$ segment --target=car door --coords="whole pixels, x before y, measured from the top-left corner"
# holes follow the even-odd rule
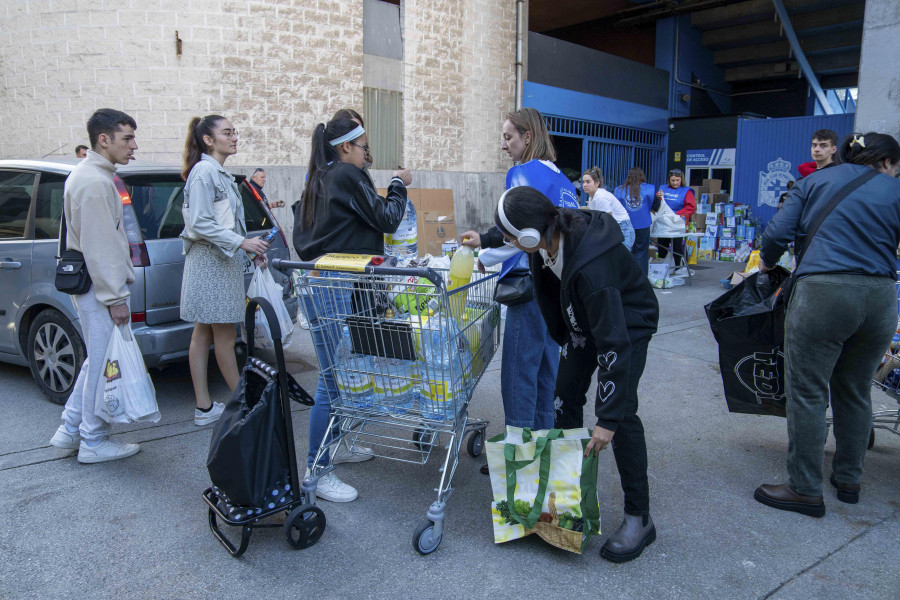
[[[18,354],[18,349],[16,341],[17,333],[15,327],[16,317],[29,292],[31,275],[32,247],[31,234],[28,229],[36,177],[36,173],[11,170],[1,170],[0,175],[0,352],[10,354]]]

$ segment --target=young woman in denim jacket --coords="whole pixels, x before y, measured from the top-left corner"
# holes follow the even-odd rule
[[[189,352],[189,362],[196,399],[194,423],[199,426],[211,424],[221,416],[225,404],[211,401],[208,385],[209,346],[214,343],[217,363],[229,388],[233,391],[239,382],[239,372],[234,351],[236,333],[235,324],[243,321],[245,304],[244,267],[247,257],[245,251],[255,254],[254,262],[259,266],[266,265],[265,253],[269,245],[260,238],[247,238],[242,200],[233,176],[224,167],[225,160],[237,152],[238,135],[232,123],[220,114],[191,119],[184,150],[183,176],[185,180],[183,212],[185,227],[182,233],[185,257],[179,314],[183,320],[194,323]]]

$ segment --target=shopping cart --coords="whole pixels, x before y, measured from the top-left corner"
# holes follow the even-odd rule
[[[900,272],[898,272],[897,293],[898,327],[890,348],[885,354],[872,382],[873,387],[884,392],[888,398],[898,402],[898,409],[885,408],[874,410],[871,430],[867,448],[871,449],[875,442],[875,429],[883,429],[900,436]],[[827,422],[828,427],[833,424],[833,418],[829,415]],[[873,398],[873,405],[878,399]]]
[[[319,313],[311,334],[322,337],[330,366],[321,373],[333,378],[340,396],[332,401],[332,415],[327,431],[335,432],[329,440],[327,436],[318,450],[315,465],[336,445],[346,443],[352,453],[368,445],[376,456],[424,465],[436,448],[446,449],[435,499],[426,512],[426,520],[414,531],[413,547],[422,554],[432,553],[441,543],[446,504],[453,490],[452,483],[464,437],[470,456],[482,454],[487,421],[469,419],[468,406],[474,389],[491,360],[500,340],[500,309],[493,299],[498,273],[474,274],[469,284],[447,292],[448,272],[429,268],[400,268],[376,264],[382,257],[328,254],[313,262],[271,261],[274,268],[308,270],[299,292],[310,295]],[[316,466],[301,486],[307,503],[314,504],[317,480],[334,468]]]
[[[324,513],[317,507],[304,502],[298,474],[293,436],[286,433],[292,432],[291,400],[306,405],[313,405],[313,398],[287,373],[284,357],[278,320],[272,306],[264,298],[252,298],[246,307],[247,357],[238,388],[213,431],[213,441],[217,439],[219,429],[228,427],[229,417],[235,414],[245,432],[251,430],[250,420],[260,416],[270,427],[252,431],[252,437],[274,440],[287,464],[287,477],[265,491],[269,498],[259,505],[238,505],[221,486],[227,488],[226,482],[215,482],[201,494],[208,508],[208,524],[214,535],[232,556],[238,557],[245,553],[253,528],[283,527],[289,545],[296,549],[304,549],[316,543],[324,532],[326,525]],[[264,472],[243,472],[241,460],[233,460],[236,454],[242,455],[253,450],[258,439],[247,439],[246,435],[240,439],[230,438],[230,455],[222,455],[219,460],[225,462],[225,478],[231,482],[245,478],[264,481]],[[269,325],[275,344],[276,369],[254,356],[254,332],[257,305],[261,309]],[[241,538],[238,545],[231,541],[218,525],[220,520],[229,526],[241,528]],[[283,523],[263,523],[267,518],[283,513],[287,515]],[[253,417],[242,412],[245,407],[257,414]],[[263,471],[273,463],[269,460],[259,468]],[[266,415],[260,415],[260,409],[267,411]],[[240,406],[245,398],[246,406]]]

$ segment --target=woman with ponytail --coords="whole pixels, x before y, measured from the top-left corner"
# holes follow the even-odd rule
[[[894,177],[900,163],[900,146],[892,136],[876,133],[848,135],[839,147],[841,164],[818,170],[798,181],[788,193],[782,208],[768,224],[761,240],[761,273],[775,266],[789,242],[796,240],[799,252],[784,325],[784,355],[788,440],[787,483],[760,486],[753,495],[757,501],[775,508],[818,517],[824,516],[823,481],[824,446],[827,434],[826,409],[831,405],[834,421],[835,450],[829,479],[840,502],[858,503],[862,470],[872,424],[871,379],[897,328],[896,284],[897,268],[896,250],[900,242],[900,182]],[[809,236],[814,223],[821,225]]]
[[[406,186],[411,185],[412,177],[407,168],[394,171],[386,198],[378,195],[368,175],[364,170],[369,152],[365,130],[361,123],[339,115],[327,124],[317,124],[313,133],[307,184],[295,213],[293,243],[302,261],[311,261],[326,253],[384,254],[384,233],[395,233],[403,217],[407,200]],[[334,502],[351,502],[359,495],[356,489],[338,479],[333,471],[315,479],[312,470],[317,452],[326,435],[331,413],[331,402],[339,393],[331,372],[331,359],[342,333],[333,315],[351,313],[352,282],[348,280],[342,288],[338,281],[329,291],[315,286],[300,297],[309,322],[320,370],[314,404],[309,417],[309,445],[306,478],[315,480],[317,497]],[[326,467],[330,463],[355,462],[373,457],[369,449],[356,447],[351,455],[342,444],[331,457],[324,456],[318,467]],[[316,277],[347,278],[339,273],[319,272]]]
[[[559,363],[559,346],[548,333],[535,299],[507,307],[501,366],[501,391],[506,425],[540,430],[552,427],[554,416],[554,400],[553,391]],[[507,115],[502,127],[502,148],[515,164],[506,175],[506,189],[527,185],[539,190],[555,205],[575,209],[579,206],[575,189],[571,182],[552,161],[556,161],[556,153],[543,116],[534,108],[523,108]],[[500,280],[514,271],[528,270],[526,255],[517,248],[504,245],[499,229],[493,228],[483,233],[468,231],[461,235],[461,243],[473,247],[482,246],[487,249],[479,254],[479,267],[501,264]],[[487,465],[483,465],[480,472],[488,474]]]
[[[624,493],[625,518],[620,528],[607,539],[600,554],[612,562],[625,562],[638,557],[646,546],[656,539],[656,530],[650,517],[646,446],[642,422],[637,415],[639,382],[645,366],[648,344],[657,327],[659,310],[655,294],[646,276],[624,244],[621,229],[610,213],[559,208],[538,190],[520,186],[502,194],[495,215],[495,223],[511,245],[528,254],[537,302],[551,337],[562,347],[555,393],[557,410],[554,427],[563,429],[582,428],[584,408],[593,373],[597,370],[597,391],[594,410],[597,420],[586,452],[600,452],[611,442]]]
[[[180,303],[180,315],[183,320],[194,323],[189,352],[190,369],[197,403],[193,422],[200,427],[217,421],[225,407],[222,403],[211,402],[208,386],[209,345],[214,344],[217,364],[230,389],[234,390],[240,378],[234,351],[235,337],[235,324],[243,321],[245,304],[244,267],[248,252],[255,254],[254,262],[260,267],[266,264],[265,253],[269,245],[260,238],[247,238],[242,200],[233,176],[224,167],[225,160],[237,152],[238,134],[231,122],[220,114],[193,118],[190,122],[183,155],[184,199],[182,210],[185,226],[182,235],[185,256]]]

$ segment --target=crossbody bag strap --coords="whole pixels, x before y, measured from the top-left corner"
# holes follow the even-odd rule
[[[61,212],[60,228],[58,244],[58,252],[57,259],[61,258],[67,249],[67,227],[64,206]]]
[[[874,168],[870,168],[867,172],[859,176],[847,184],[837,192],[819,213],[813,222],[803,242],[797,252],[795,273],[802,259],[810,245],[812,239],[821,225],[840,202],[844,200],[848,195],[879,174]]]

